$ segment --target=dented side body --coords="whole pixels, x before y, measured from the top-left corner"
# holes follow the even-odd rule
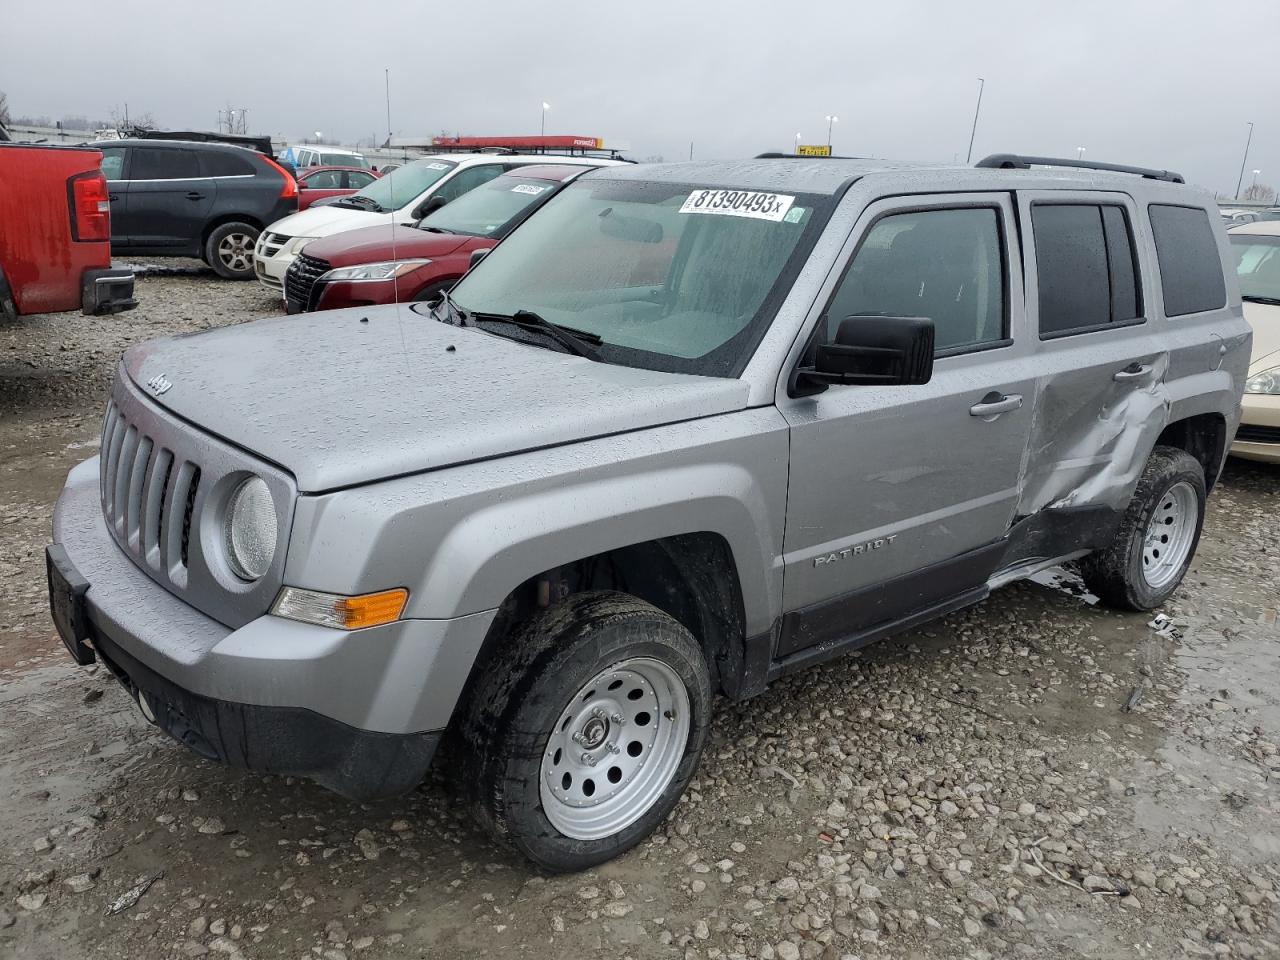
[[[96,461],[73,472],[55,515],[55,539],[90,581],[89,615],[108,647],[195,698],[318,714],[376,738],[433,736],[447,726],[476,668],[529,606],[551,602],[564,590],[604,585],[631,590],[682,618],[707,649],[720,690],[737,698],[759,692],[771,678],[981,599],[996,585],[1106,544],[1156,442],[1179,442],[1200,457],[1212,482],[1238,421],[1250,343],[1222,227],[1211,217],[1228,294],[1221,309],[1167,318],[1147,207],[1154,202],[1213,209],[1211,197],[1188,188],[1115,174],[894,167],[849,161],[766,161],[611,168],[608,177],[830,194],[839,202],[738,379],[703,378],[604,365],[435,323],[400,308],[332,312],[319,321],[276,320],[143,347],[128,357],[113,397],[130,422],[185,432],[184,449],[233,447],[241,473],[257,459],[293,479],[295,490],[281,509],[278,584],[344,595],[408,587],[409,602],[399,622],[353,633],[294,623],[240,603],[232,623],[226,597],[174,592],[136,562],[100,518]],[[868,231],[884,217],[939,208],[991,210],[999,225],[1006,335],[981,349],[943,352],[926,385],[842,387],[796,397],[789,386]],[[1044,201],[1121,204],[1133,225],[1142,320],[1073,336],[1041,338],[1032,205]],[[289,767],[352,795],[367,795],[346,769],[340,782],[314,757]],[[216,539],[216,476],[199,493],[213,511],[195,535]],[[996,416],[973,410],[994,395],[1020,401]],[[353,328],[363,346],[333,370]],[[172,387],[147,397],[145,383],[161,374]],[[388,353],[402,358],[418,376],[383,362]],[[475,376],[496,358],[502,378]],[[419,739],[409,752],[420,763],[431,754]],[[384,741],[368,748],[385,760]]]

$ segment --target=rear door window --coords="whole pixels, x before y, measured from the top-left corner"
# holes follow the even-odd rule
[[[1208,215],[1204,209],[1171,205],[1153,204],[1148,207],[1156,249],[1166,316],[1175,317],[1222,308],[1226,301],[1226,290],[1220,256]]]
[[[194,151],[183,149],[171,149],[151,147],[132,147],[129,179],[133,181],[182,179],[195,179],[201,176],[197,156]]]
[[[1117,323],[1133,322],[1142,319],[1142,299],[1131,226],[1124,207],[1112,204],[1064,203],[1035,203],[1031,209],[1038,279],[1039,331],[1042,339],[1103,329]]]

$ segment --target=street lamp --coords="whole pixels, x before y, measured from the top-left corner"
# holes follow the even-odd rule
[[[1077,146],[1077,160],[1082,160],[1083,156],[1086,151],[1086,147],[1082,146]]]
[[[1240,193],[1243,175],[1247,162],[1248,155],[1251,144],[1252,133],[1255,124],[1252,121],[1247,123],[1249,129],[1237,184],[1235,196],[1237,200],[1240,198]]]
[[[802,136],[798,131],[795,135],[795,148],[794,152],[798,154],[798,149]]]
[[[546,113],[550,108],[550,106],[547,102],[543,101],[541,105],[542,106],[541,121],[541,135],[545,136],[545,121]]]
[[[825,118],[828,123],[828,142],[827,146],[830,148],[832,144],[832,125],[840,119],[835,115],[827,115]]]
[[[1256,169],[1252,171],[1253,179],[1252,187],[1256,188],[1257,184],[1257,178],[1261,171]]]

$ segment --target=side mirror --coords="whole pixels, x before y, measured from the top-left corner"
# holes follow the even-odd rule
[[[415,217],[419,219],[423,218],[440,209],[448,203],[447,198],[437,195],[429,198],[421,203],[416,209],[414,213]]]
[[[471,254],[469,260],[469,269],[472,268],[488,255],[488,254],[492,248],[487,247],[474,250]]]
[[[933,321],[927,318],[911,317],[849,316],[840,323],[834,342],[817,345],[812,366],[797,368],[792,391],[793,396],[812,395],[823,391],[830,385],[906,385],[927,383],[932,377],[935,333]]]

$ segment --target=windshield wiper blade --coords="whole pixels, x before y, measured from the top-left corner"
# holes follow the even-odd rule
[[[382,212],[384,208],[376,201],[369,197],[353,194],[344,197],[337,202],[354,206],[363,209],[369,209],[375,212]]]
[[[510,315],[494,314],[474,314],[474,321],[491,321],[508,323],[527,331],[544,333],[575,355],[592,360],[600,360],[598,352],[591,348],[603,344],[602,338],[595,334],[554,323],[531,311],[521,309]]]
[[[1242,296],[1242,300],[1270,305],[1280,305],[1280,297],[1275,297],[1256,295],[1250,295],[1246,294]]]
[[[422,221],[419,221],[419,223],[414,225],[419,229],[428,232],[443,234],[453,234],[455,231],[450,230],[433,225],[424,225]]]

